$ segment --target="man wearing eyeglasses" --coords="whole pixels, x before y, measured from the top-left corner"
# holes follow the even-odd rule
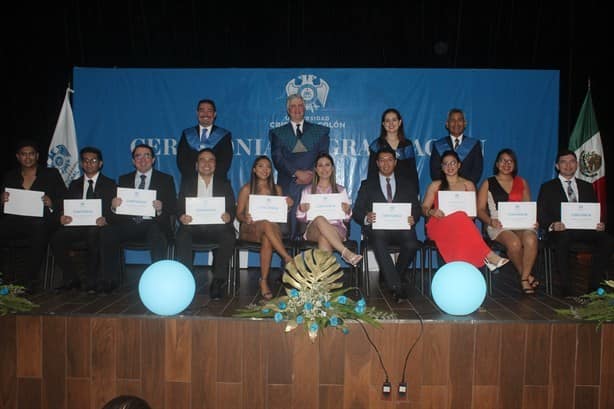
[[[176,214],[176,193],[174,181],[171,175],[161,172],[153,168],[156,159],[153,148],[145,144],[136,145],[132,152],[132,162],[137,170],[119,177],[118,187],[137,189],[156,190],[156,199],[152,204],[156,215],[152,217],[136,217],[116,214],[116,209],[122,205],[122,198],[114,197],[111,203],[110,226],[104,228],[101,234],[101,281],[98,286],[100,290],[107,293],[116,288],[119,282],[120,260],[120,243],[135,240],[146,242],[151,252],[151,261],[155,262],[167,258],[168,240],[172,235],[171,215]]]
[[[100,233],[101,227],[106,226],[111,212],[111,203],[116,191],[116,185],[114,181],[101,173],[103,162],[102,152],[98,148],[92,147],[84,147],[80,152],[80,162],[84,175],[72,181],[64,199],[101,199],[102,216],[96,219],[96,226],[71,226],[73,220],[70,215],[61,215],[60,222],[63,227],[58,230],[52,238],[51,243],[57,265],[62,269],[63,275],[62,284],[54,289],[58,291],[81,288],[91,293],[95,292],[97,273],[100,257]],[[87,250],[86,275],[86,281],[83,286],[77,273],[75,264],[70,256],[70,251],[74,242],[85,242]]]

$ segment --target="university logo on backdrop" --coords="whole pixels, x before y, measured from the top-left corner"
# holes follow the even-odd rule
[[[293,94],[298,94],[303,98],[305,105],[306,111],[314,112],[321,107],[325,107],[330,88],[327,82],[323,79],[311,74],[302,74],[288,81],[285,87],[286,93],[289,96]]]

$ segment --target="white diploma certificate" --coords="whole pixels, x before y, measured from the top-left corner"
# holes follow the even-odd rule
[[[66,199],[64,202],[64,215],[72,217],[71,223],[64,225],[68,227],[73,226],[95,226],[98,218],[102,216],[102,206],[101,199]]]
[[[342,201],[341,194],[337,193],[332,194],[313,194],[309,196],[309,202],[310,206],[307,215],[307,220],[311,221],[318,216],[322,216],[329,220],[343,220],[346,216],[341,206]]]
[[[254,221],[265,220],[278,223],[287,223],[288,208],[285,196],[257,195],[249,194],[249,213]]]
[[[9,198],[8,202],[4,203],[4,213],[22,216],[43,217],[44,204],[42,198],[46,194],[41,191],[37,191],[20,189],[6,188],[5,191],[9,193]]]
[[[477,215],[476,204],[476,193],[472,191],[438,191],[438,200],[439,208],[446,216],[457,211],[463,211],[470,217],[474,217]]]
[[[152,202],[156,200],[156,190],[135,189],[118,187],[117,190],[117,197],[122,199],[121,205],[115,209],[116,214],[136,216],[146,216],[155,217],[155,210]]]
[[[515,229],[533,229],[536,222],[536,202],[498,202],[498,211],[499,219],[504,229],[514,230]]]
[[[600,203],[566,202],[561,202],[561,222],[565,225],[566,229],[575,229],[596,230],[597,224],[600,223]]]
[[[192,217],[192,221],[188,224],[192,225],[223,224],[222,215],[226,212],[225,207],[225,197],[221,197],[185,197],[186,214]]]
[[[411,203],[390,203],[384,202],[382,203],[373,203],[372,208],[373,212],[376,213],[376,219],[372,226],[373,230],[411,230],[411,227],[408,222],[408,217],[411,216]]]

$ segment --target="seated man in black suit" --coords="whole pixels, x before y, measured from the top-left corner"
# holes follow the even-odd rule
[[[206,148],[199,152],[196,164],[197,176],[182,179],[179,196],[178,213],[181,225],[177,233],[176,242],[176,259],[193,271],[193,256],[192,245],[194,240],[206,243],[218,243],[218,248],[214,251],[213,272],[213,277],[210,287],[210,297],[215,300],[222,298],[223,289],[227,282],[229,263],[233,253],[235,241],[235,233],[233,225],[235,214],[235,197],[230,183],[224,175],[215,175],[216,165],[216,158],[212,149]],[[225,197],[225,212],[219,216],[224,224],[190,225],[193,216],[186,214],[186,206],[185,201],[186,197]]]
[[[16,149],[16,158],[20,166],[4,174],[0,188],[1,194],[0,207],[0,240],[26,239],[29,245],[29,252],[25,260],[23,270],[16,277],[17,282],[30,290],[38,276],[48,240],[53,231],[59,226],[59,212],[61,208],[61,200],[65,193],[66,187],[57,169],[38,166],[39,152],[38,145],[33,141],[23,140],[18,143]],[[4,209],[5,204],[11,200],[10,193],[5,190],[7,188],[37,191],[42,192],[41,197],[43,204],[43,217],[35,217],[12,214],[5,214]]]
[[[115,210],[122,205],[122,198],[114,197],[111,202],[110,225],[103,228],[101,232],[101,281],[99,285],[101,291],[110,292],[118,285],[120,264],[120,244],[125,241],[136,240],[142,240],[147,242],[151,251],[152,263],[167,258],[168,240],[172,235],[174,227],[171,223],[171,215],[176,214],[176,193],[174,181],[172,176],[154,169],[155,155],[153,148],[145,144],[136,145],[132,152],[132,159],[136,171],[120,176],[118,187],[156,190],[156,199],[152,204],[155,210],[155,216],[149,217],[118,215]]]
[[[411,203],[411,214],[407,221],[408,227],[412,227],[419,221],[421,210],[418,194],[418,187],[410,180],[395,174],[396,160],[395,152],[389,148],[384,148],[378,152],[376,159],[378,174],[371,178],[362,181],[353,211],[353,219],[362,226],[369,238],[369,243],[373,250],[381,272],[384,276],[387,285],[397,301],[407,299],[407,291],[400,280],[404,277],[408,266],[413,259],[419,246],[414,228],[407,230],[378,230],[371,228],[377,216],[373,209],[373,203]],[[387,248],[388,245],[400,245],[400,252],[395,265]]]
[[[597,198],[592,185],[575,177],[578,166],[576,154],[570,150],[565,150],[558,153],[555,166],[559,173],[558,177],[543,184],[540,189],[537,202],[537,211],[538,221],[541,228],[547,230],[547,236],[554,244],[557,267],[561,277],[563,297],[571,295],[571,285],[568,268],[568,254],[570,246],[574,241],[587,242],[591,243],[593,247],[592,264],[589,286],[590,291],[596,290],[603,279],[605,270],[614,248],[614,241],[605,231],[605,225],[602,221],[596,225],[594,230],[576,230],[568,229],[561,221],[561,202],[597,202]]]
[[[114,181],[100,173],[103,166],[103,159],[101,151],[94,147],[86,147],[80,150],[80,162],[84,175],[71,182],[65,199],[100,199],[102,214],[96,221],[96,226],[71,226],[72,217],[63,214],[60,218],[60,222],[64,227],[59,229],[52,238],[51,243],[56,262],[61,267],[63,274],[63,281],[58,290],[63,290],[81,287],[81,283],[76,271],[75,266],[69,254],[72,244],[76,241],[85,241],[87,246],[87,268],[86,273],[87,281],[84,285],[84,289],[91,293],[95,289],[100,256],[100,235],[101,227],[106,226],[111,210],[111,202],[116,192],[116,185]]]

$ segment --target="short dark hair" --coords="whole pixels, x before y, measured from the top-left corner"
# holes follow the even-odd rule
[[[376,156],[376,160],[379,160],[382,153],[388,153],[392,155],[395,160],[396,158],[396,152],[391,148],[387,146],[385,146],[377,152]]]
[[[150,150],[151,156],[153,158],[155,158],[155,153],[152,147],[149,145],[143,143],[135,146],[132,151],[132,158],[134,158],[135,152],[138,148],[145,148]]]
[[[100,161],[103,161],[103,157],[102,153],[99,148],[88,146],[86,146],[80,150],[80,151],[79,155],[82,160],[84,154],[87,153],[91,153],[97,155],[97,159]]]
[[[31,139],[22,139],[17,142],[15,148],[15,152],[18,153],[22,148],[27,147],[32,147],[38,154],[40,151],[38,143],[35,140]]]
[[[210,148],[204,148],[200,150],[199,150],[197,155],[196,157],[198,162],[198,159],[202,153],[207,152],[211,153],[216,159],[216,157],[215,152]]]
[[[215,112],[217,111],[215,103],[212,99],[203,99],[199,101],[197,105],[197,112],[200,107],[201,104],[206,104],[204,103],[210,104]]]
[[[146,401],[141,398],[136,396],[126,395],[118,396],[105,404],[102,409],[151,409],[150,405]]]
[[[513,177],[517,176],[518,172],[518,164],[517,157],[515,153],[512,149],[506,148],[498,152],[493,167],[493,174],[496,175],[499,173],[499,169],[497,167],[497,163],[500,159],[502,155],[506,154],[510,156],[512,159],[514,163],[514,168],[512,172]]]
[[[561,157],[563,156],[572,155],[577,161],[577,156],[574,151],[573,151],[569,149],[562,149],[564,150],[560,150],[557,154],[555,163],[558,163]]]

